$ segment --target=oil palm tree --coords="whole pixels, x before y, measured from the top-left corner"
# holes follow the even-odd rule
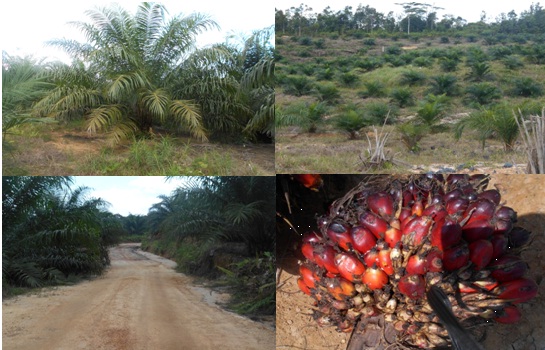
[[[203,123],[201,108],[196,101],[173,88],[173,82],[186,73],[183,69],[198,69],[205,65],[211,66],[228,56],[228,52],[220,48],[197,49],[195,45],[196,36],[204,31],[218,27],[215,21],[202,14],[194,14],[184,17],[180,15],[167,19],[165,6],[154,3],[141,3],[134,16],[125,10],[115,5],[109,8],[98,8],[85,12],[91,22],[74,22],[70,23],[85,35],[87,42],[82,43],[66,39],[52,40],[49,44],[63,49],[73,57],[72,67],[58,67],[55,72],[55,88],[37,105],[43,114],[58,117],[81,112],[87,117],[87,128],[89,132],[108,130],[117,142],[139,132],[146,133],[155,124],[166,124],[188,130],[193,137],[207,141],[207,131]]]

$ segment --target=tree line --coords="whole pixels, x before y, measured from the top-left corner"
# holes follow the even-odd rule
[[[507,34],[518,34],[523,33],[541,35],[545,32],[545,11],[539,3],[531,5],[529,9],[518,14],[513,10],[506,14],[504,12],[493,21],[487,20],[487,14],[483,11],[479,22],[471,23],[459,16],[448,14],[439,19],[437,11],[443,8],[426,3],[407,2],[395,4],[402,7],[404,16],[396,16],[393,11],[382,13],[367,5],[358,5],[355,9],[351,6],[345,6],[343,10],[334,11],[328,6],[320,12],[315,12],[312,8],[305,4],[287,9],[275,9],[275,21],[277,35],[314,35],[328,33],[342,34],[357,31],[365,33],[406,33],[462,31],[474,33],[479,33],[485,31]]]

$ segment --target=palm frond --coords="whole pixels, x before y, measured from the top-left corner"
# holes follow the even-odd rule
[[[164,122],[168,113],[168,105],[170,101],[170,97],[165,89],[160,88],[153,91],[147,91],[143,94],[142,98],[142,102],[145,107],[151,114],[162,122]]]
[[[199,139],[203,141],[208,141],[207,135],[205,130],[202,124],[202,118],[199,107],[191,101],[185,100],[171,100],[170,111],[171,113],[178,124],[187,126],[192,136]]]

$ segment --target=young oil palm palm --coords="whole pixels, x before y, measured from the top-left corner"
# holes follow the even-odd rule
[[[193,100],[173,89],[172,82],[179,77],[181,66],[194,69],[220,61],[228,53],[220,48],[210,48],[205,51],[195,49],[195,39],[198,34],[218,25],[206,15],[194,14],[184,17],[178,15],[167,20],[165,6],[154,3],[141,3],[134,16],[120,7],[98,8],[86,12],[91,22],[70,22],[84,34],[88,42],[82,43],[65,39],[54,40],[49,43],[63,49],[75,59],[72,68],[59,67],[56,72],[56,87],[39,104],[39,109],[45,114],[57,117],[73,113],[84,113],[87,119],[87,128],[90,133],[108,129],[117,142],[138,132],[147,133],[154,123],[163,124],[168,122],[182,129],[188,130],[193,137],[207,141],[207,135],[200,106]]]

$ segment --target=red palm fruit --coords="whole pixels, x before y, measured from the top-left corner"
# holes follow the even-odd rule
[[[437,193],[432,196],[430,200],[427,204],[427,207],[437,204],[443,204],[443,195]]]
[[[394,270],[391,258],[391,249],[389,246],[378,251],[378,263],[380,268],[388,275],[392,275],[394,272]]]
[[[445,204],[445,208],[449,214],[453,215],[451,214],[463,213],[467,208],[469,204],[469,200],[463,197],[459,197],[457,198],[449,199]]]
[[[376,264],[367,268],[362,278],[362,282],[368,286],[372,290],[381,289],[384,285],[388,283],[388,277],[386,273],[382,270],[378,268]]]
[[[437,221],[444,217],[448,214],[444,207],[441,203],[436,203],[426,207],[422,213],[423,216],[429,216],[433,217],[435,221]]]
[[[484,281],[479,281],[465,282],[467,281],[460,282],[458,286],[461,293],[474,293],[482,291],[471,286],[472,284],[483,289],[490,291],[492,290],[500,284],[497,281],[493,280],[482,280]]]
[[[495,294],[501,299],[507,300],[514,304],[525,302],[535,297],[536,296],[538,287],[535,281],[525,278],[521,278],[516,280],[505,282],[502,283],[492,291]]]
[[[406,224],[402,231],[403,236],[408,234],[412,235],[411,243],[416,246],[420,244],[424,238],[428,235],[431,225],[434,222],[430,216],[421,216],[415,218]]]
[[[488,200],[492,202],[496,205],[500,204],[501,197],[500,192],[495,189],[489,189],[491,190],[486,190],[478,194],[477,197],[479,199],[483,198]]]
[[[471,201],[473,201],[477,199],[477,193],[476,191],[471,184],[467,183],[467,184],[462,185],[459,187],[462,191],[465,196]]]
[[[495,317],[495,321],[499,323],[506,324],[512,324],[518,322],[521,318],[521,313],[517,306],[515,305],[512,305],[505,307],[502,309],[497,311],[498,315]]]
[[[367,228],[378,238],[376,239],[383,238],[385,232],[388,228],[388,222],[384,220],[378,216],[372,213],[373,212],[366,211],[359,216],[359,222]]]
[[[393,248],[401,239],[402,235],[401,230],[390,226],[385,232],[384,235],[384,239],[386,243],[388,243],[389,246]]]
[[[406,272],[409,274],[414,275],[416,274],[421,275],[425,274],[427,272],[428,264],[427,258],[417,254],[418,255],[414,255],[410,256],[407,262],[406,268]]]
[[[320,175],[316,174],[294,174],[296,175],[292,175],[294,179],[300,183],[305,187],[315,191],[318,191],[319,187],[321,187],[323,183],[323,181]]]
[[[495,218],[503,220],[507,220],[512,222],[516,222],[517,220],[517,215],[515,211],[511,208],[506,206],[501,206],[497,207],[495,212],[494,214]]]
[[[453,271],[458,269],[462,267],[468,263],[469,259],[469,249],[466,243],[461,243],[461,244],[446,250],[443,253],[443,261],[442,259],[443,267],[448,271]]]
[[[461,190],[457,188],[450,191],[443,195],[442,199],[444,203],[445,203],[453,199],[461,198],[463,194]]]
[[[405,275],[399,280],[398,285],[399,291],[411,299],[419,299],[423,297],[425,293],[425,289],[426,285],[423,275]]]
[[[510,248],[518,248],[528,243],[530,239],[531,232],[521,227],[514,227],[507,235],[508,240],[508,244]]]
[[[341,276],[348,280],[352,282],[361,277],[365,270],[364,264],[355,256],[349,253],[343,252],[335,255],[335,264]]]
[[[316,232],[312,231],[313,232],[309,232],[303,235],[302,242],[305,243],[319,243],[323,242],[323,237],[317,234]]]
[[[301,265],[299,269],[300,275],[303,280],[304,283],[310,288],[316,288],[316,284],[319,279],[319,276],[311,270],[308,266],[304,265]]]
[[[408,189],[407,189],[403,191],[402,195],[403,199],[402,203],[403,207],[407,207],[412,206],[412,205],[414,202],[414,198],[412,192]]]
[[[500,282],[512,281],[523,277],[528,269],[527,263],[516,256],[512,255],[504,255],[499,258],[488,266],[492,269],[491,276]]]
[[[440,220],[436,220],[432,229],[431,234],[431,242],[432,246],[436,246],[442,251],[458,243],[462,236],[462,228],[455,218],[448,216]]]
[[[339,271],[335,264],[335,255],[337,254],[334,248],[330,245],[319,245],[314,248],[314,261],[319,267],[324,268],[329,272],[333,274],[338,274]]]
[[[488,240],[477,240],[470,243],[468,249],[469,247],[469,255],[470,259],[474,265],[475,270],[479,271],[485,267],[489,264],[492,258],[493,252],[493,248],[492,243]]]
[[[491,242],[493,247],[493,252],[492,259],[495,259],[503,255],[504,255],[507,250],[507,245],[508,241],[507,237],[503,234],[500,234],[494,233],[490,239]]]
[[[351,238],[354,249],[362,254],[364,254],[376,245],[376,239],[372,232],[366,228],[362,226],[354,226],[350,231]]]
[[[302,254],[309,260],[314,262],[314,246],[309,243],[303,243],[301,247]]]
[[[426,257],[427,263],[427,270],[431,272],[442,272],[443,270],[443,261],[442,263],[443,252],[440,250],[434,247],[428,253]]]
[[[493,219],[492,222],[494,222],[494,233],[506,235],[513,227],[513,223],[511,221],[503,220],[499,220]]]
[[[490,220],[477,220],[466,224],[462,228],[463,236],[467,241],[472,242],[481,239],[488,239],[494,232],[494,226]]]
[[[403,207],[400,212],[399,216],[399,220],[401,224],[407,217],[411,216],[411,209],[407,207]]]
[[[424,208],[423,203],[421,199],[419,199],[415,201],[411,208],[411,212],[413,215],[422,216],[422,215]]]
[[[402,234],[404,230],[406,225],[413,220],[418,217],[414,214],[412,214],[406,217],[401,221],[400,222],[400,228],[402,232]]]
[[[311,295],[311,292],[309,288],[304,282],[301,276],[297,280],[298,287],[306,294],[309,295]]]
[[[365,252],[363,259],[365,263],[365,265],[369,267],[375,265],[373,264],[378,264],[378,250],[375,248],[373,248],[366,253]]]
[[[391,196],[386,193],[382,192],[371,193],[367,198],[367,205],[370,210],[374,213],[378,215],[387,220],[391,218],[394,212],[394,202]]]
[[[469,180],[469,176],[466,174],[449,174],[446,179],[448,185],[453,185],[463,181],[467,181]]]
[[[484,174],[474,174],[469,177],[469,183],[476,189],[481,190],[487,187],[490,179],[488,175]]]
[[[475,221],[484,220],[488,220],[492,218],[494,214],[496,206],[494,203],[487,199],[482,198],[469,204],[464,214],[464,216],[472,215],[471,216],[468,221],[468,223]],[[474,211],[471,213],[472,209]]]
[[[332,296],[337,300],[343,300],[348,297],[352,297],[356,292],[355,287],[353,283],[341,277],[338,278],[330,279],[326,282],[326,287],[330,295]]]
[[[340,247],[345,250],[350,250],[353,243],[351,239],[349,230],[347,226],[343,224],[337,222],[333,222],[328,228],[326,232],[329,238]]]

